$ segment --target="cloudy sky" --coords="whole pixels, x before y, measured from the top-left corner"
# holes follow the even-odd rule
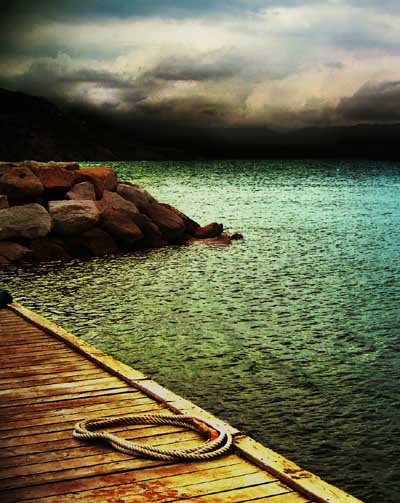
[[[199,126],[265,125],[280,128],[319,125],[353,124],[361,122],[388,123],[400,121],[400,2],[396,0],[117,0],[110,1],[74,0],[15,0],[4,3],[0,28],[0,86],[47,97],[55,101],[94,106],[110,114],[132,117],[159,117],[163,120]]]

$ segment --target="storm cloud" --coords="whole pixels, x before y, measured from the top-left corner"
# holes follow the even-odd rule
[[[164,123],[208,126],[264,126],[282,128],[322,125],[342,125],[360,122],[394,122],[399,120],[400,44],[400,8],[397,1],[383,0],[378,3],[371,0],[264,0],[203,1],[163,0],[65,1],[45,0],[34,2],[18,0],[5,3],[0,29],[0,86],[46,97],[60,103],[93,107],[115,116],[133,120],[157,118]]]

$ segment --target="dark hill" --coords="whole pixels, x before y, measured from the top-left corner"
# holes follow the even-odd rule
[[[64,106],[58,106],[43,98],[0,89],[0,131],[2,140],[0,144],[0,159],[17,161],[26,159],[49,160],[77,160],[81,161],[190,159],[203,158],[346,158],[399,159],[400,124],[388,125],[360,125],[348,127],[306,128],[278,132],[265,127],[191,127],[159,121],[156,116],[146,123],[140,120],[117,119],[90,109],[68,109]]]

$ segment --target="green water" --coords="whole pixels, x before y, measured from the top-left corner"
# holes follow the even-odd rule
[[[400,366],[400,163],[313,161],[181,162],[177,163],[114,163],[122,178],[142,183],[160,200],[171,203],[200,222],[223,221],[229,230],[242,232],[246,239],[227,248],[199,246],[179,247],[90,261],[15,268],[0,272],[1,281],[18,300],[118,358],[152,376],[166,386],[243,429],[268,446],[369,503],[396,503],[400,492],[400,399],[399,388]]]

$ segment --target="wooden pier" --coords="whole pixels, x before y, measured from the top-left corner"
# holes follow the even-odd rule
[[[210,414],[171,392],[139,372],[119,362],[15,302],[0,312],[0,502],[5,503],[17,502],[78,503],[146,503],[150,502],[233,503],[245,502],[270,503],[361,503],[357,499],[336,488],[225,424],[234,435],[234,446],[229,454],[208,461],[188,462],[166,462],[130,456],[114,450],[106,445],[84,443],[73,438],[72,434],[75,423],[87,418],[142,413],[187,413],[210,419]],[[112,428],[124,437],[144,444],[180,448],[204,443],[204,438],[192,430],[175,426],[138,425]]]

